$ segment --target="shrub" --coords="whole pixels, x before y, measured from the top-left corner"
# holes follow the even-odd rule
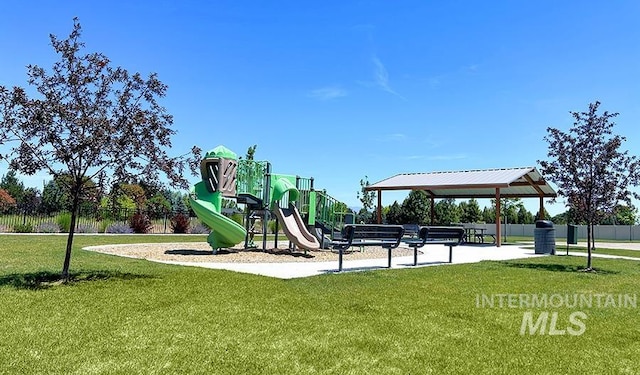
[[[99,222],[99,233],[108,233],[107,230],[113,223],[113,221],[108,219],[105,219]]]
[[[0,224],[0,233],[9,233],[10,231],[10,227],[9,227],[5,225]]]
[[[231,215],[231,219],[235,222],[241,225],[243,225],[243,215],[238,213],[235,213]]]
[[[52,222],[43,222],[45,223],[38,224],[35,228],[35,232],[40,233],[58,233],[60,232],[60,228],[59,224]]]
[[[98,229],[96,225],[90,224],[80,224],[76,226],[75,234],[76,233],[98,233]]]
[[[16,202],[14,198],[5,190],[4,189],[0,189],[0,212],[7,210],[16,206]]]
[[[190,225],[190,218],[184,214],[180,213],[172,217],[171,221],[170,226],[173,232],[179,234],[188,233]]]
[[[128,225],[127,224],[119,223],[115,223],[108,226],[105,231],[106,233],[119,234],[129,234],[134,233],[133,229]]]
[[[274,220],[270,220],[267,225],[269,230],[272,234],[275,234],[276,232],[276,221]]]
[[[64,213],[59,214],[57,218],[57,223],[61,231],[67,233],[70,231],[71,223],[71,213],[67,212],[62,212]]]
[[[133,230],[134,233],[148,233],[151,231],[152,225],[150,220],[147,215],[143,214],[137,211],[130,219],[130,226]]]
[[[14,232],[17,233],[32,233],[33,231],[33,225],[30,223],[26,223],[28,224],[15,224],[14,227]]]
[[[193,234],[209,234],[210,232],[210,228],[207,226],[201,223],[197,223],[197,224],[191,227],[190,233]]]

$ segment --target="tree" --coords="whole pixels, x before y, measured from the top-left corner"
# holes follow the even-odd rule
[[[153,181],[137,180],[136,183],[137,185],[141,186],[144,191],[146,199],[148,200],[162,193],[163,185],[157,181]]]
[[[18,206],[21,206],[25,188],[23,183],[17,178],[16,171],[12,169],[4,175],[0,181],[0,188],[6,191],[15,201]]]
[[[40,207],[41,203],[41,195],[38,189],[31,187],[27,187],[29,188],[25,188],[23,192],[21,206],[25,212],[35,212]]]
[[[70,191],[68,188],[71,184],[72,176],[68,174],[60,174],[52,180],[47,182],[43,189],[42,196],[41,211],[48,213],[53,213],[63,211],[71,211],[71,204],[72,200]],[[102,193],[100,188],[93,180],[87,180],[84,188],[80,197],[79,212],[93,212],[99,204]]]
[[[426,192],[421,190],[412,190],[402,204],[402,210],[405,223],[414,224],[426,224],[430,222],[430,208],[431,204],[430,199]]]
[[[166,151],[171,148],[171,136],[176,132],[169,127],[173,121],[172,116],[158,103],[158,99],[165,96],[167,88],[154,72],[145,78],[139,73],[131,74],[122,67],[112,67],[108,58],[100,53],[82,54],[81,27],[78,19],[74,18],[72,31],[66,40],[50,35],[51,44],[59,59],[53,66],[51,73],[36,65],[27,66],[28,82],[40,96],[36,98],[29,97],[26,90],[20,87],[9,89],[0,85],[0,144],[15,144],[6,155],[0,157],[8,161],[11,168],[30,176],[44,169],[54,178],[67,173],[70,177],[68,187],[71,200],[71,223],[62,270],[63,281],[69,281],[69,269],[74,232],[81,197],[91,179],[96,178],[102,186],[109,181],[112,185],[124,181],[133,181],[138,178],[157,182],[161,171],[172,185],[188,189],[189,183],[183,176],[186,166],[195,174],[199,161],[200,150],[194,147],[192,160],[186,156],[170,157]]]
[[[375,192],[371,191],[367,191],[364,189],[370,185],[367,175],[365,178],[360,180],[361,190],[357,192],[357,196],[359,200],[360,200],[362,204],[362,208],[368,211],[374,208]]]
[[[447,225],[455,223],[460,223],[460,211],[459,206],[455,203],[455,199],[451,198],[447,198],[438,201],[434,207],[436,224],[443,225]]]
[[[369,224],[374,223],[376,222],[376,218],[374,217],[373,213],[369,211],[364,208],[361,208],[358,212],[356,216],[357,216],[357,221],[358,223]]]
[[[483,215],[477,200],[472,198],[467,203],[461,202],[459,206],[461,210],[461,222],[466,223],[475,223],[479,222],[483,220]]]
[[[164,195],[165,195],[170,203],[171,209],[174,212],[181,213],[185,213],[189,212],[190,205],[188,205],[189,197],[187,194],[183,194],[179,192],[175,191],[171,191],[167,190]]]
[[[69,193],[65,189],[66,184],[58,183],[59,178],[57,178],[47,182],[43,188],[42,197],[42,211],[48,214],[69,210],[71,209]]]
[[[535,220],[533,214],[526,209],[524,205],[522,203],[517,206],[517,219],[516,223],[523,224],[530,224],[534,223]]]
[[[100,207],[109,218],[116,220],[124,220],[130,218],[134,213],[144,209],[146,209],[146,195],[144,190],[140,185],[125,183],[117,183],[112,187],[111,192],[107,195],[102,197],[100,201]]]
[[[14,198],[5,190],[0,188],[0,212],[3,212],[12,208],[16,206],[16,202]]]
[[[612,214],[619,203],[624,202],[630,205],[633,197],[638,198],[638,194],[629,188],[640,184],[640,162],[636,156],[629,155],[628,151],[620,152],[619,148],[627,138],[613,134],[614,119],[619,113],[598,113],[600,102],[590,103],[588,112],[570,112],[575,121],[567,133],[555,128],[547,128],[547,135],[544,139],[549,143],[548,153],[549,161],[539,161],[542,174],[558,186],[558,195],[566,198],[567,205],[574,210],[574,220],[583,220],[587,226],[587,246],[588,254],[586,270],[592,271],[592,251],[594,247],[593,226],[605,217]]]
[[[135,203],[135,207],[138,211],[146,208],[146,200],[147,202],[146,194],[142,186],[135,184],[118,184],[118,192],[129,197]]]
[[[335,201],[333,205],[333,212],[338,213],[350,213],[351,211],[348,206],[344,203],[339,201]]]
[[[254,160],[255,153],[257,146],[258,145],[253,145],[248,148],[246,154],[246,160]]]
[[[634,225],[637,220],[637,210],[633,207],[628,206],[619,204],[614,209],[612,214],[604,219],[600,224],[619,225]]]
[[[394,202],[389,208],[387,212],[386,218],[388,224],[404,224],[403,219],[402,210],[400,204],[396,201],[394,201]]]
[[[161,193],[159,192],[147,200],[147,209],[150,217],[154,219],[158,219],[164,217],[167,213],[171,211],[171,202]]]
[[[482,220],[486,223],[495,223],[495,217],[496,219],[495,211],[495,207],[493,206],[491,207],[484,207],[482,211]]]
[[[520,198],[500,198],[501,215],[501,219],[504,220],[506,219],[506,223],[517,223],[517,207],[522,204]],[[496,199],[491,199],[491,205],[495,213],[496,205]],[[493,221],[495,223],[495,215]]]

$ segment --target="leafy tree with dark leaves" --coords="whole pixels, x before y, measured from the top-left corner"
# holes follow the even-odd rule
[[[0,144],[14,144],[6,155],[0,155],[0,159],[8,161],[11,169],[31,176],[41,170],[47,171],[53,178],[65,174],[71,176],[67,187],[71,201],[71,223],[62,271],[63,280],[68,281],[73,238],[80,200],[90,181],[95,178],[101,186],[112,186],[122,181],[134,181],[139,178],[157,182],[161,171],[172,185],[187,189],[189,184],[183,175],[188,165],[194,175],[198,167],[200,150],[194,147],[191,160],[185,155],[171,158],[166,151],[171,148],[171,137],[176,132],[170,128],[173,121],[172,116],[158,103],[158,99],[165,96],[167,88],[154,73],[145,78],[139,73],[132,74],[121,67],[112,67],[108,58],[100,53],[82,54],[84,44],[81,40],[81,25],[75,17],[72,31],[66,40],[50,35],[51,44],[59,58],[50,72],[36,65],[27,66],[28,82],[40,96],[31,98],[22,87],[7,88],[0,85]]]
[[[588,257],[586,271],[592,271],[592,251],[594,247],[593,226],[612,213],[621,201],[631,206],[633,197],[638,198],[638,194],[629,189],[640,184],[640,162],[636,156],[629,155],[628,151],[620,152],[619,148],[626,139],[613,133],[614,122],[611,120],[619,114],[606,111],[601,114],[597,113],[601,102],[590,103],[587,112],[570,112],[575,121],[567,133],[550,126],[544,139],[549,143],[548,153],[549,161],[539,161],[542,174],[559,187],[558,195],[566,198],[567,206],[573,209],[575,215],[572,219],[585,222],[587,226],[587,243]]]

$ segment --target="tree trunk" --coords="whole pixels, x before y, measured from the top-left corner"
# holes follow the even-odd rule
[[[72,188],[73,196],[72,206],[71,213],[71,221],[67,240],[65,257],[61,276],[64,283],[69,282],[69,273],[71,254],[72,247],[77,218],[78,214],[79,204],[79,188]]]
[[[592,266],[592,234],[593,228],[591,223],[587,223],[587,249],[588,253],[587,270],[591,270]]]

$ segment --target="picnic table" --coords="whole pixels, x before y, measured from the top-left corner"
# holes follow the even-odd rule
[[[487,233],[487,228],[480,226],[464,226],[465,231],[465,235],[464,242],[467,243],[475,243],[475,244],[479,243],[484,244],[485,242],[485,237],[489,237],[492,239],[492,243],[496,242],[495,234]]]

